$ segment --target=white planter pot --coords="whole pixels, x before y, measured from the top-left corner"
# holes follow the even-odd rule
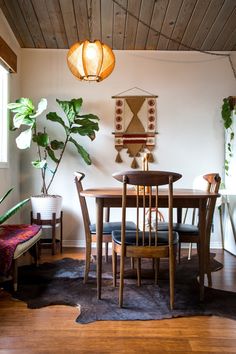
[[[31,198],[31,202],[33,217],[35,219],[37,219],[37,213],[40,213],[41,220],[51,220],[52,218],[53,213],[56,213],[56,219],[60,218],[61,214],[62,204],[62,197],[58,195],[40,195],[36,196],[32,196]]]

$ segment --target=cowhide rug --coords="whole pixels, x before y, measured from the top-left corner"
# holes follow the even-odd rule
[[[167,262],[162,259],[158,286],[154,285],[151,262],[142,260],[142,287],[136,287],[136,274],[130,270],[130,261],[126,266],[127,272],[124,290],[124,308],[118,308],[118,287],[114,289],[112,285],[111,262],[103,265],[103,275],[102,300],[97,300],[96,285],[96,266],[93,262],[91,266],[90,278],[87,284],[83,284],[84,261],[68,258],[49,263],[43,263],[37,267],[33,265],[20,267],[18,279],[18,291],[12,295],[18,299],[26,302],[29,308],[39,308],[52,305],[67,305],[80,307],[80,314],[76,320],[79,323],[87,323],[100,320],[153,320],[183,316],[204,315],[210,315],[223,316],[236,319],[236,293],[205,287],[205,302],[199,302],[199,286],[197,280],[198,259],[194,255],[189,262],[185,257],[177,267],[175,283],[175,308],[172,312],[169,308],[169,287]],[[212,254],[211,261],[212,272],[222,268],[222,264],[216,261]],[[9,283],[1,284],[6,290],[10,291]]]

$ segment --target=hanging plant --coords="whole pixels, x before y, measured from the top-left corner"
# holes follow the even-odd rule
[[[234,138],[233,121],[234,117],[233,116],[236,112],[236,97],[234,96],[230,96],[228,97],[223,99],[223,103],[221,112],[222,118],[226,132],[227,136],[229,137],[226,148],[225,161],[225,167],[226,175],[228,175],[230,161],[233,156],[233,149],[232,149]]]

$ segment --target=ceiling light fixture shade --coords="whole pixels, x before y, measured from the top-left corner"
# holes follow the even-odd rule
[[[114,68],[115,64],[115,58],[114,54],[112,50],[108,45],[104,44],[98,40],[92,42],[87,40],[75,43],[69,50],[67,56],[67,63],[69,68],[73,75],[77,77],[79,80],[90,81],[96,81],[98,82],[103,80],[110,75]]]

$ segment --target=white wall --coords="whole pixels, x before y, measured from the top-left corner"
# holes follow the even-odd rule
[[[64,223],[64,235],[65,245],[77,245],[82,244],[84,237],[81,214],[73,178],[73,171],[78,170],[82,171],[86,174],[85,187],[113,186],[118,184],[110,177],[114,171],[129,169],[131,160],[123,149],[122,153],[123,163],[119,164],[115,163],[116,152],[112,132],[114,128],[114,101],[111,96],[136,86],[158,96],[158,106],[157,128],[159,132],[156,141],[156,147],[154,151],[155,162],[152,169],[171,170],[182,173],[183,177],[175,186],[191,187],[194,176],[210,172],[218,172],[222,175],[224,152],[224,137],[220,111],[223,98],[235,93],[235,80],[227,58],[191,52],[116,51],[116,67],[110,77],[100,83],[86,83],[78,81],[67,68],[66,59],[67,50],[41,50],[22,49],[22,95],[37,101],[42,97],[46,97],[49,102],[49,111],[57,111],[62,114],[56,105],[55,98],[68,99],[82,97],[84,101],[83,109],[85,113],[92,112],[100,117],[100,129],[95,140],[91,143],[88,139],[80,139],[90,153],[93,162],[93,166],[87,166],[73,151],[68,149],[61,167],[50,192],[63,195]],[[21,170],[21,185],[22,197],[41,192],[37,173],[30,165],[31,157],[24,153],[22,157]],[[95,214],[94,201],[90,200],[89,204],[92,221],[95,221]],[[62,130],[55,131],[59,138]]]
[[[9,133],[9,168],[0,168],[0,197],[4,195],[9,188],[14,187],[14,190],[4,202],[0,207],[0,214],[15,204],[20,201],[19,182],[20,179],[19,174],[19,153],[15,146],[15,133]],[[17,74],[9,74],[9,101],[15,100],[20,94],[20,54],[21,50],[0,8],[0,34],[5,41],[17,55],[17,65],[18,67]],[[12,223],[20,221],[20,214],[18,213],[7,222]]]

